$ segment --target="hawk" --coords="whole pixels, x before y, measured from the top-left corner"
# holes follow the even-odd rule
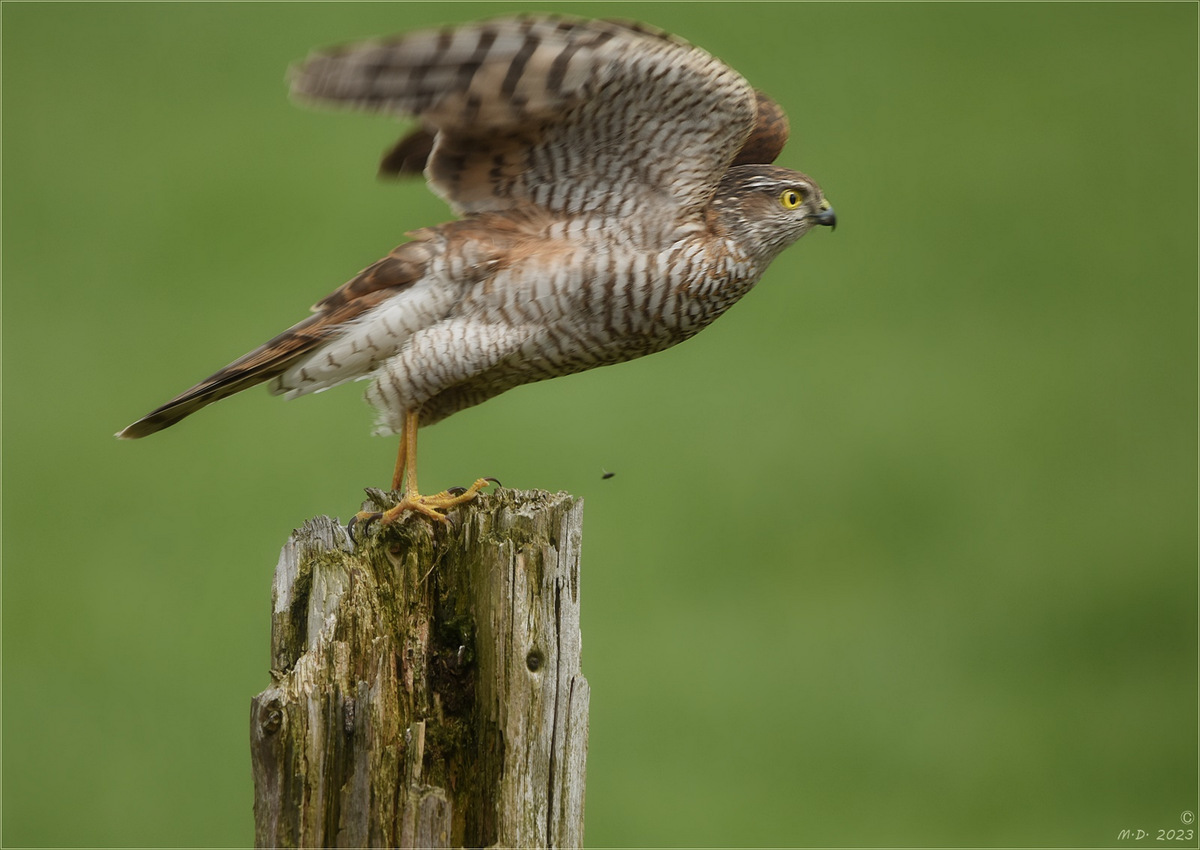
[[[473,498],[489,481],[482,478],[466,489],[421,496],[416,477],[417,429],[520,385],[648,355],[686,340],[715,320],[757,282],[775,256],[815,226],[835,226],[835,213],[813,178],[772,165],[789,137],[783,109],[715,57],[669,33],[637,23],[537,15],[514,17],[357,43],[312,54],[290,72],[291,94],[302,102],[353,107],[415,118],[419,124],[385,154],[380,171],[391,176],[424,173],[431,189],[446,200],[459,219],[408,234],[412,238],[313,306],[313,314],[124,429],[116,436],[132,440],[166,428],[208,404],[265,381],[273,393],[293,398],[355,380],[370,380],[366,397],[379,413],[377,433],[401,435],[392,486],[403,498],[380,518],[388,524],[409,510],[445,522],[444,511]]]

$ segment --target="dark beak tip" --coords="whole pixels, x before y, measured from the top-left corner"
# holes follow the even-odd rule
[[[816,216],[818,223],[823,226],[827,226],[834,230],[836,229],[837,220],[836,215],[833,209],[829,208],[822,211]]]

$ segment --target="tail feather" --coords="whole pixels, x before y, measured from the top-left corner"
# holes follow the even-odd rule
[[[322,317],[314,315],[222,369],[146,415],[116,434],[119,439],[137,439],[167,428],[209,404],[275,377],[318,344],[325,334],[312,332],[312,327]]]
[[[432,253],[425,242],[434,237],[435,231],[425,230],[412,234],[414,240],[396,248],[386,257],[374,263],[314,306],[314,314],[151,412],[116,434],[119,439],[138,439],[170,426],[209,404],[275,377],[338,333],[343,326],[387,299],[412,286],[422,275]]]

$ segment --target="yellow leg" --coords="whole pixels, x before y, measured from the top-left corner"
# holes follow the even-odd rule
[[[456,494],[446,491],[430,496],[420,495],[417,483],[416,459],[417,455],[417,433],[419,425],[419,414],[415,411],[405,412],[401,435],[401,442],[392,481],[392,489],[397,491],[403,478],[405,487],[400,503],[381,514],[362,512],[355,519],[359,521],[379,519],[384,526],[397,521],[404,512],[410,510],[444,523],[448,521],[442,512],[474,499],[478,492],[489,484],[489,479],[478,479],[468,488]]]
[[[399,448],[398,446],[397,460],[392,479],[391,489],[394,491],[399,491],[403,480],[408,458],[407,447],[407,430],[406,423],[401,430]]]

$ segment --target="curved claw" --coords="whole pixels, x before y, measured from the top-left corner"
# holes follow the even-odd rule
[[[451,496],[460,496],[468,492],[469,488],[459,486],[448,488],[444,493]],[[490,482],[498,487],[502,487],[503,486],[499,480],[493,477],[487,477],[479,480]]]
[[[371,525],[383,517],[383,512],[360,511],[350,520],[347,526],[347,532],[353,540],[355,527],[362,522],[361,530],[364,537],[368,532]]]

